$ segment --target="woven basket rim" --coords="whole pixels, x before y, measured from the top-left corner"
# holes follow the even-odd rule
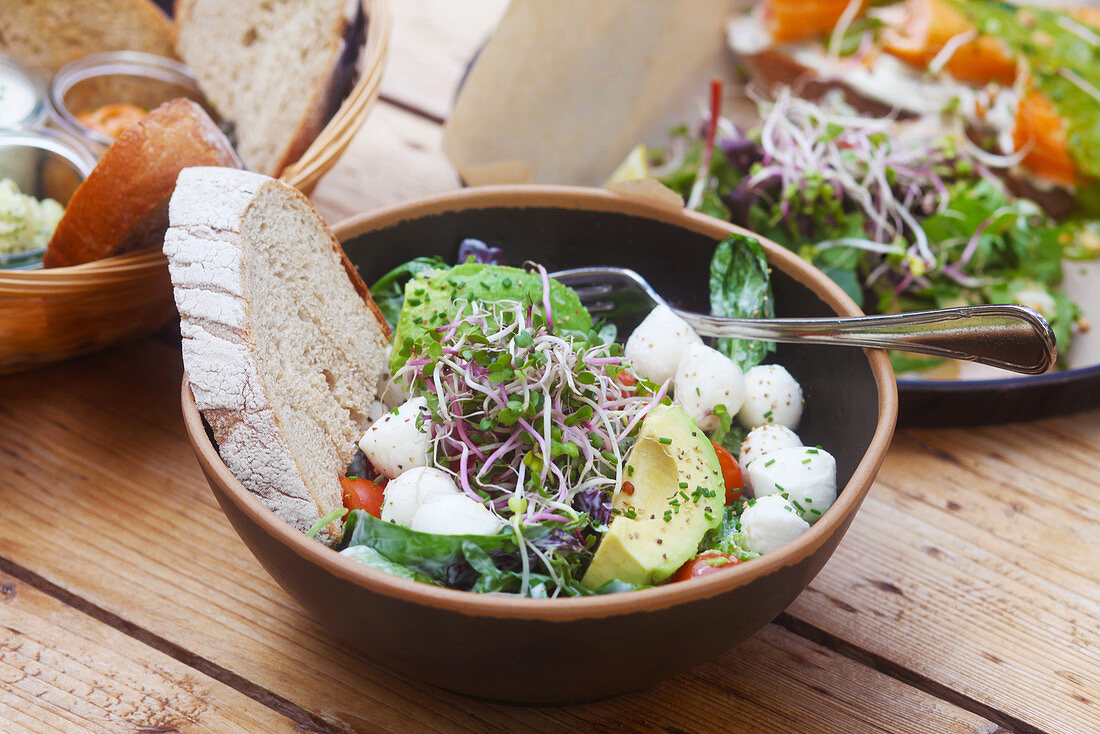
[[[365,121],[379,95],[381,78],[388,52],[392,20],[388,0],[360,0],[368,20],[361,61],[361,74],[340,107],[301,157],[284,171],[280,179],[296,188],[308,192],[321,176],[334,166],[352,138]],[[69,294],[83,286],[91,289],[150,277],[166,266],[166,259],[159,246],[70,266],[31,270],[0,270],[0,298],[17,293],[22,296],[36,291],[45,296],[52,287]]]

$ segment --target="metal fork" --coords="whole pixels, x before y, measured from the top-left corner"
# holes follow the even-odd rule
[[[975,362],[1025,374],[1041,374],[1054,365],[1057,355],[1056,340],[1048,322],[1033,309],[1015,305],[987,305],[888,315],[843,318],[767,319],[741,319],[725,318],[672,309],[702,336],[796,343],[811,343],[891,349]],[[549,275],[575,291],[591,314],[615,324],[622,330],[633,329],[656,305],[669,305],[637,272],[626,268],[594,267],[558,271]]]

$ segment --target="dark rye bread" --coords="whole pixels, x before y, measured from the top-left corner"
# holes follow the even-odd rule
[[[65,64],[87,54],[112,50],[133,50],[174,57],[171,23],[166,15],[150,0],[4,0],[0,5],[0,52],[14,57],[47,79]]]
[[[242,0],[230,3],[219,0],[178,0],[176,7],[176,50],[194,70],[204,94],[223,120],[233,123],[242,162],[249,169],[275,177],[300,157],[324,127],[344,86],[341,63],[347,33],[358,6],[354,0]]]
[[[354,456],[357,442],[368,424],[367,410],[375,398],[375,387],[386,365],[387,324],[340,246],[305,196],[286,184],[255,173],[223,168],[188,168],[181,173],[170,204],[170,225],[164,243],[181,322],[184,366],[198,407],[215,434],[221,457],[236,477],[271,510],[303,532],[342,505],[341,477]],[[318,537],[329,543],[340,537],[339,523],[330,523]]]

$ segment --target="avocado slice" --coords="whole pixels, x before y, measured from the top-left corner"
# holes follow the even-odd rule
[[[409,280],[405,287],[405,298],[394,335],[390,366],[391,373],[402,367],[412,354],[432,343],[430,333],[452,321],[457,310],[456,300],[498,301],[502,300],[529,301],[542,305],[543,299],[543,281],[540,274],[510,267],[466,262],[451,268],[421,273]],[[555,332],[575,331],[588,334],[592,327],[592,320],[575,292],[558,282],[551,279],[549,297]]]
[[[614,579],[637,585],[653,585],[669,577],[684,563],[695,556],[703,536],[722,522],[724,503],[724,487],[718,458],[707,436],[679,406],[661,406],[652,410],[642,423],[637,440],[627,457],[623,487],[611,500],[618,512],[612,519],[582,580],[584,586],[595,589]]]

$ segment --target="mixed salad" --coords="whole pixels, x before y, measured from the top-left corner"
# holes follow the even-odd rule
[[[630,590],[714,572],[770,552],[804,532],[826,512],[836,497],[836,462],[824,448],[804,446],[795,432],[804,407],[801,386],[782,366],[762,363],[769,345],[727,340],[710,347],[666,305],[655,308],[622,344],[610,324],[594,323],[575,293],[551,278],[539,264],[520,269],[498,264],[499,251],[467,239],[453,268],[436,258],[419,258],[386,275],[370,289],[394,328],[388,375],[383,379],[374,421],[359,442],[359,452],[343,481],[346,509],[320,520],[317,530],[346,512],[341,554],[397,576],[454,589],[545,598]],[[771,314],[771,292],[763,252],[757,240],[733,235],[718,246],[711,265],[711,299],[716,313],[749,316]]]
[[[779,85],[754,95],[759,122],[742,130],[719,116],[721,89],[714,87],[707,123],[697,132],[678,129],[666,150],[636,150],[628,175],[652,175],[684,197],[689,206],[747,227],[794,250],[825,271],[867,310],[887,313],[1010,301],[1035,308],[1051,322],[1064,356],[1075,330],[1089,328],[1077,305],[1059,290],[1065,260],[1095,258],[1100,248],[1100,13],[1021,8],[992,0],[912,0],[871,4],[838,0],[806,5],[778,0],[766,0],[751,16],[731,23],[731,44],[771,34],[771,43],[836,87],[823,94],[799,96],[808,90]],[[941,360],[894,354],[895,369],[903,372],[933,367]],[[877,115],[854,103],[852,89],[874,102],[887,102],[892,112]]]

